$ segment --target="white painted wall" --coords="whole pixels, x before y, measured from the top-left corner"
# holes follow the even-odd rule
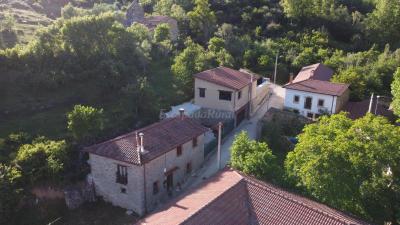
[[[327,109],[329,114],[336,113],[337,96],[333,96],[315,93],[301,91],[289,89],[286,89],[285,95],[284,106],[285,108],[296,109],[299,111],[301,115],[306,116],[307,116],[307,113],[320,114],[318,110],[322,107],[318,107],[318,100],[320,99],[324,100],[324,108],[326,108]],[[306,97],[312,97],[312,105],[311,110],[309,109],[305,109],[304,106]],[[298,103],[294,103],[294,96],[297,95],[301,98],[300,99]]]

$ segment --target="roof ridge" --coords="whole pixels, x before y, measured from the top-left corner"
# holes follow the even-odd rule
[[[174,118],[168,118],[168,119],[157,122],[144,127],[140,128],[136,130],[131,131],[125,134],[120,135],[111,139],[92,145],[85,147],[86,148],[97,146],[102,144],[106,144],[115,141],[120,140],[129,136],[134,135],[135,132],[143,131],[148,129],[158,124],[159,124],[164,121],[168,120],[172,120]]]
[[[350,220],[336,216],[331,213],[326,212],[322,210],[300,201],[297,200],[285,194],[278,191],[274,191],[273,188],[277,188],[272,185],[265,182],[259,181],[254,181],[254,179],[245,175],[246,179],[246,181],[251,183],[257,186],[258,187],[270,192],[271,193],[275,195],[277,195],[284,198],[297,204],[299,204],[312,210],[316,212],[332,218],[333,219],[339,222],[342,222],[350,225],[351,224],[355,224],[350,221]],[[313,200],[309,200],[309,201],[313,201],[318,204],[320,204],[333,210],[337,210],[336,209],[326,206],[321,203],[317,202]],[[293,193],[292,195],[295,195],[302,198],[305,198],[301,196]],[[288,192],[286,191],[282,189],[282,192]],[[267,187],[270,186],[272,187]]]
[[[135,132],[143,132],[152,128],[155,126],[162,124],[166,124],[174,121],[177,119],[179,119],[179,116],[175,116],[177,117],[169,118],[165,119],[154,123],[144,127],[140,128],[136,130],[131,131],[127,133],[116,137],[97,144],[91,145],[84,148],[94,147],[103,144],[105,144],[120,140],[129,136],[131,136],[135,134]],[[189,117],[185,116],[186,119],[192,119]]]

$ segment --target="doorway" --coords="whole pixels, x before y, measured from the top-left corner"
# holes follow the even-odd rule
[[[168,192],[172,190],[173,186],[173,173],[172,173],[168,175],[167,176],[167,190]]]

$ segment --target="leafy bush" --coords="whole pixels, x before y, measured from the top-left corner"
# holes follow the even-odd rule
[[[75,105],[73,110],[67,114],[68,124],[68,129],[76,140],[81,141],[92,139],[101,133],[104,127],[104,120],[103,109],[98,109],[88,106],[79,105]]]
[[[393,104],[393,109],[396,115],[400,116],[400,67],[399,67],[394,75],[394,80],[391,86],[392,94],[394,96],[392,106]]]
[[[250,140],[246,132],[242,131],[239,135],[236,136],[234,141],[231,147],[231,166],[234,168],[244,172],[244,173],[252,175],[258,178],[276,182],[281,177],[280,171],[280,167],[278,166],[276,157],[272,153],[267,144],[263,142],[259,142],[252,140]]]
[[[10,224],[10,220],[14,214],[22,196],[22,191],[20,187],[21,172],[17,168],[1,164],[0,163],[0,224]]]
[[[59,175],[63,172],[67,157],[67,145],[65,141],[55,141],[47,140],[44,136],[36,139],[30,144],[26,144],[20,147],[17,154],[15,161],[16,164],[21,167],[22,173],[26,179],[29,179],[30,183],[33,183],[47,179],[58,181],[63,180]]]

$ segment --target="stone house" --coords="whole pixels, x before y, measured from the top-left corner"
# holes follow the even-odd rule
[[[161,15],[149,16],[145,16],[145,14],[143,8],[138,1],[139,0],[133,0],[133,1],[128,8],[126,14],[126,20],[125,22],[126,26],[130,26],[134,23],[140,23],[146,26],[150,31],[154,31],[155,28],[160,24],[161,24],[165,23],[169,25],[170,29],[170,34],[171,40],[178,40],[179,30],[177,21],[173,18],[167,16]]]
[[[340,112],[349,100],[350,91],[348,84],[329,82],[333,75],[333,71],[322,64],[315,64],[303,68],[299,73],[294,80],[292,80],[284,86],[286,90],[284,103],[284,107],[311,119],[315,119],[324,114],[334,114]]]
[[[202,126],[196,121],[184,115],[182,110],[181,115],[174,118],[169,118],[138,130],[121,136],[108,141],[85,148],[83,151],[89,154],[88,164],[90,165],[91,171],[88,178],[93,182],[97,196],[102,196],[104,200],[120,207],[132,210],[138,214],[143,215],[152,210],[163,201],[184,183],[187,178],[202,165],[204,158],[204,134],[209,130]]]
[[[225,67],[218,67],[213,69],[207,70],[194,75],[195,83],[194,85],[195,91],[194,103],[203,108],[218,110],[230,113],[235,121],[235,125],[237,125],[255,111],[260,102],[265,99],[268,93],[268,85],[264,85],[267,81],[260,76],[244,70],[240,70],[240,71]]]

